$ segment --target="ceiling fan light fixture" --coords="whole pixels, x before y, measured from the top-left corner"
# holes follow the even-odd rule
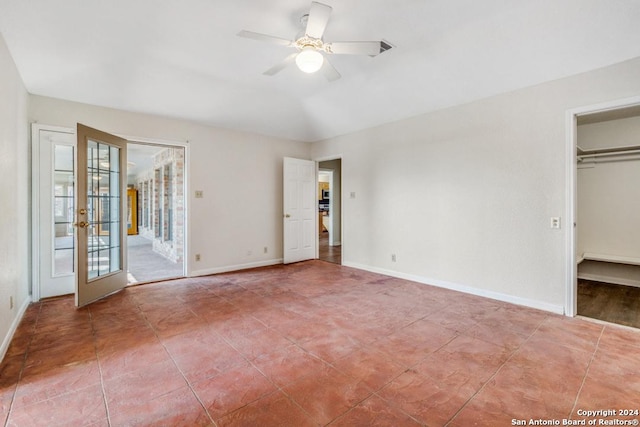
[[[324,60],[323,55],[319,52],[312,46],[307,46],[302,49],[300,53],[296,56],[295,60],[296,64],[300,70],[306,73],[313,73],[317,71],[322,67]]]

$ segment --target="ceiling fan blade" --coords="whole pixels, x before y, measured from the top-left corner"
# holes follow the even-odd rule
[[[325,77],[329,82],[332,82],[342,77],[341,76],[340,74],[330,62],[326,57],[325,57],[323,65],[321,70]]]
[[[262,73],[265,75],[272,76],[276,74],[294,62],[296,57],[298,54],[297,52],[288,56],[281,62],[272,67],[264,72]]]
[[[331,53],[338,54],[367,55],[372,56],[380,54],[383,50],[381,41],[363,41],[361,42],[334,42],[325,44],[329,49]]]
[[[241,37],[246,38],[267,42],[284,46],[293,46],[294,42],[293,41],[277,37],[263,34],[250,31],[242,30],[236,35]]]
[[[314,38],[321,39],[323,35],[331,14],[332,10],[330,6],[313,1],[309,12],[306,30],[305,29],[305,34]]]

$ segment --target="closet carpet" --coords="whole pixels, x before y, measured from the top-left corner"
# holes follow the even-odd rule
[[[0,420],[11,426],[296,426],[510,426],[523,420],[555,420],[604,418],[581,415],[584,410],[640,409],[640,331],[567,317],[345,267],[321,260],[131,287],[82,309],[75,309],[71,297],[30,304],[0,367]],[[618,415],[605,420],[640,418],[635,415]]]
[[[578,315],[623,325],[640,328],[640,287],[635,287],[611,284],[580,279],[578,282],[578,292],[577,309]]]

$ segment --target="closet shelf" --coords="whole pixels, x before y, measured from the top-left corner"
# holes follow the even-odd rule
[[[623,264],[636,265],[640,265],[640,258],[632,257],[621,256],[600,254],[590,253],[585,252],[579,259],[578,264],[583,260],[599,261],[616,263]]]

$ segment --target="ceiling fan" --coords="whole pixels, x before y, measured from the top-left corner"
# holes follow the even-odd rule
[[[289,40],[282,38],[244,30],[236,34],[241,37],[264,41],[274,44],[296,48],[297,52],[291,54],[278,64],[266,70],[263,74],[273,76],[289,65],[295,62],[299,69],[307,73],[313,73],[321,69],[327,80],[332,81],[339,79],[341,75],[333,66],[323,54],[343,54],[375,56],[393,47],[385,41],[324,42],[323,35],[331,14],[332,8],[327,5],[313,1],[309,12],[300,19],[305,31],[294,40]]]

